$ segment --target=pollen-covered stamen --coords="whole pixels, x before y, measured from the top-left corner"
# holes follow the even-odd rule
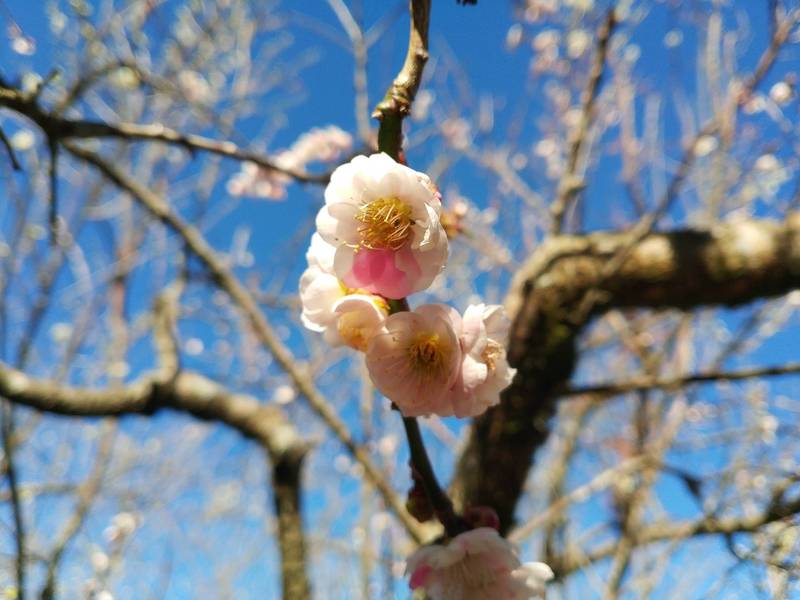
[[[361,246],[371,249],[398,250],[404,245],[411,234],[413,222],[411,206],[397,198],[378,198],[363,206],[355,218],[363,224],[358,227]]]
[[[337,322],[337,328],[341,338],[347,345],[357,350],[364,352],[366,351],[372,329],[360,319],[358,313],[353,312],[347,313],[340,316]]]
[[[504,350],[503,346],[493,340],[488,340],[486,346],[481,354],[481,358],[484,363],[487,366],[489,373],[493,373],[496,368],[496,363],[501,357]]]
[[[443,374],[447,368],[450,349],[437,333],[419,333],[413,340],[408,349],[408,357],[413,370],[417,373],[424,376],[437,376]]]

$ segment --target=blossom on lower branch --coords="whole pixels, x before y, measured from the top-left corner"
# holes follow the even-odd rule
[[[434,544],[420,548],[408,558],[406,569],[411,589],[424,589],[432,600],[527,600],[533,598],[544,598],[546,582],[554,576],[552,570],[544,563],[521,563],[512,544],[500,536],[494,528],[482,527],[455,536],[445,545]]]

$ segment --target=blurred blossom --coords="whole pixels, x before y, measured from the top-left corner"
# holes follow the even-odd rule
[[[18,131],[11,137],[10,142],[15,149],[21,151],[26,151],[33,147],[35,142],[35,135],[29,129],[23,129]]]
[[[683,32],[677,29],[673,29],[666,34],[664,38],[664,45],[669,48],[674,48],[680,45],[683,41]]]
[[[557,51],[558,45],[560,41],[560,33],[552,28],[548,30],[545,30],[539,33],[533,38],[532,47],[536,52],[545,52],[553,50]]]
[[[591,35],[584,29],[571,30],[566,39],[567,48],[567,52],[570,58],[576,59],[583,55],[589,47],[591,43]]]
[[[129,90],[137,88],[140,82],[138,73],[133,69],[127,66],[122,66],[114,71],[109,77],[111,84],[118,89]]]
[[[72,325],[66,322],[59,322],[53,324],[50,329],[50,336],[53,341],[57,343],[63,343],[69,340],[73,330]]]
[[[315,128],[300,136],[289,149],[279,152],[274,159],[275,167],[287,170],[302,170],[311,162],[330,162],[339,158],[352,147],[352,135],[335,126],[328,126],[323,128]],[[252,162],[243,162],[240,168],[240,172],[234,175],[227,183],[227,192],[234,196],[248,196],[281,201],[286,195],[286,186],[292,181],[291,177],[277,170],[265,169]]]
[[[204,348],[204,344],[202,340],[198,338],[194,337],[187,340],[184,348],[187,354],[193,356],[199,355],[203,352]]]
[[[780,163],[774,154],[763,154],[755,161],[754,166],[756,170],[764,172],[773,171],[780,167]]]
[[[594,0],[563,0],[565,6],[584,12],[590,12],[594,7]]]
[[[715,150],[718,145],[718,141],[716,137],[711,135],[702,135],[697,141],[694,148],[694,152],[695,156],[700,157],[706,156]]]
[[[753,114],[761,112],[766,109],[767,104],[763,95],[756,93],[751,96],[745,103],[743,107],[743,111],[747,114]]]
[[[412,119],[416,121],[423,121],[428,117],[435,98],[434,92],[427,90],[421,90],[418,93],[412,106]]]
[[[762,441],[768,444],[774,443],[776,436],[779,423],[777,418],[772,415],[766,415],[761,418],[759,425]]]
[[[90,559],[93,568],[96,572],[100,573],[104,572],[108,569],[110,561],[108,555],[98,549],[91,554]]]
[[[558,8],[559,0],[527,0],[524,15],[525,20],[529,22],[536,22],[543,18],[556,12]]]
[[[203,102],[210,99],[212,90],[205,78],[201,74],[194,70],[184,69],[178,75],[178,85],[182,92],[190,102]]]
[[[296,393],[293,387],[285,384],[279,386],[274,390],[272,400],[276,403],[282,405],[288,404],[295,400],[296,396]]]
[[[793,93],[792,87],[786,81],[780,81],[772,86],[769,93],[770,97],[776,104],[781,105],[788,103],[792,99]]]
[[[624,54],[623,53],[624,59],[628,62],[633,63],[637,61],[641,55],[641,49],[637,44],[631,44],[625,47]]]
[[[7,26],[7,34],[10,41],[12,50],[18,54],[28,56],[34,54],[36,50],[36,44],[33,38],[25,35],[21,29],[17,24],[13,22]]]
[[[471,128],[469,123],[463,118],[450,118],[442,122],[441,127],[441,133],[449,145],[458,150],[464,150],[471,144]]]
[[[21,89],[25,94],[33,93],[43,84],[43,78],[37,73],[29,71],[23,74],[21,80]]]
[[[380,453],[385,456],[390,457],[394,455],[397,450],[399,442],[398,437],[393,434],[387,434],[381,438],[378,444],[378,448]]]
[[[513,24],[509,29],[506,35],[505,45],[508,50],[513,50],[517,48],[520,44],[522,39],[523,32],[522,28],[520,24]]]

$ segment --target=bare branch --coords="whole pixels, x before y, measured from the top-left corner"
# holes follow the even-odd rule
[[[557,234],[561,233],[565,214],[574,195],[583,187],[583,182],[577,175],[578,160],[585,140],[594,117],[594,109],[604,71],[610,38],[617,23],[615,9],[611,7],[597,33],[596,48],[591,67],[588,80],[581,99],[581,111],[579,120],[575,128],[571,132],[567,163],[559,184],[558,194],[551,208],[552,220],[552,233]]]
[[[284,174],[299,182],[319,184],[327,184],[331,173],[311,174],[304,171],[282,168],[266,155],[241,148],[231,141],[220,141],[198,135],[178,132],[159,123],[151,124],[120,123],[112,124],[96,121],[63,118],[56,113],[47,112],[39,105],[36,98],[13,88],[0,86],[0,107],[5,107],[26,116],[39,126],[52,141],[63,141],[73,139],[95,139],[110,138],[131,141],[142,141],[159,142],[181,147],[190,152],[201,151],[241,161],[249,161],[263,168]]]
[[[562,397],[587,395],[604,397],[624,394],[636,391],[659,389],[671,390],[680,389],[692,384],[699,383],[728,382],[767,377],[773,377],[800,373],[800,363],[793,362],[777,366],[752,368],[733,371],[712,371],[690,375],[659,379],[646,377],[636,378],[621,382],[573,387],[568,388],[557,394]]]

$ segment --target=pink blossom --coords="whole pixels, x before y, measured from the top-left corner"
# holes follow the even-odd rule
[[[441,201],[428,177],[396,162],[385,153],[359,157],[336,169],[325,192],[325,204],[317,216],[317,229],[324,240],[336,248],[334,271],[346,285],[365,289],[388,298],[400,298],[427,288],[444,267],[448,252],[447,236],[440,222]]]
[[[383,298],[358,290],[350,289],[344,286],[332,272],[334,249],[315,233],[307,253],[308,267],[301,277],[299,287],[302,309],[301,320],[308,329],[322,333],[326,341],[333,346],[344,344],[361,351],[365,351],[369,340],[381,327],[388,312],[388,306]]]
[[[393,401],[404,416],[417,416],[433,414],[447,416],[453,413],[449,398],[450,390],[458,375],[462,357],[459,342],[452,325],[452,309],[443,305],[430,304],[421,306],[412,312],[401,312],[391,315],[387,318],[381,331],[374,335],[367,346],[366,363],[372,382],[386,397]]]
[[[527,600],[531,598],[545,598],[545,584],[553,575],[549,567],[542,563],[521,563],[513,546],[492,528],[482,527],[457,535],[445,545],[433,545],[422,547],[412,554],[407,561],[406,572],[410,577],[411,590],[424,589],[432,600]]]
[[[274,165],[280,169],[298,171],[305,169],[308,164],[314,162],[330,162],[338,159],[352,147],[352,136],[338,127],[331,125],[323,128],[314,128],[300,136],[288,149],[278,152],[274,158]],[[235,174],[227,183],[227,192],[235,196],[249,196],[282,201],[286,196],[286,188],[293,179],[279,170],[264,168],[252,162],[244,162],[239,173]]]
[[[502,305],[469,305],[462,319],[452,321],[459,337],[463,358],[460,371],[451,391],[451,400],[453,407],[453,413],[458,417],[477,416],[498,403],[500,392],[510,384],[517,370],[508,366],[505,347],[509,326],[509,321]]]

